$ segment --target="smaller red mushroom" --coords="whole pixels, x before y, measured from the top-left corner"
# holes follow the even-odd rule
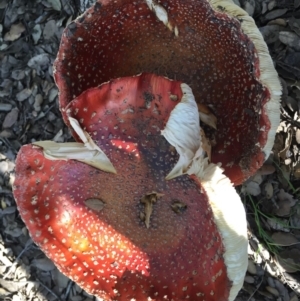
[[[97,169],[83,161],[81,156],[71,159],[68,153],[70,144],[66,143],[67,156],[60,154],[64,147],[60,143],[58,153],[51,143],[40,142],[36,145],[27,145],[22,147],[17,157],[14,193],[20,213],[34,241],[56,265],[61,271],[90,293],[106,300],[173,301],[187,300],[224,301],[233,300],[242,285],[247,265],[247,240],[245,212],[239,197],[229,180],[217,165],[209,164],[201,147],[199,117],[192,91],[186,84],[150,74],[143,74],[138,76],[117,79],[85,92],[71,102],[66,111],[78,135],[84,142],[79,147],[79,152],[91,146],[93,154],[99,155],[107,168],[103,171],[100,163]]]

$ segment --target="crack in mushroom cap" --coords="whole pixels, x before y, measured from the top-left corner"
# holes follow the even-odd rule
[[[133,299],[143,301],[182,300],[188,298],[192,300],[219,301],[232,300],[232,292],[237,286],[235,278],[228,278],[230,266],[226,268],[227,246],[221,241],[225,234],[219,230],[218,221],[211,207],[208,195],[195,175],[183,175],[168,181],[164,178],[180,158],[175,149],[161,134],[174,110],[183,97],[182,84],[149,74],[143,74],[132,78],[118,79],[85,92],[70,104],[67,111],[70,116],[78,119],[80,125],[106,154],[117,170],[117,174],[107,173],[75,160],[59,161],[46,159],[42,150],[35,146],[29,145],[22,147],[17,157],[14,193],[20,213],[33,239],[61,271],[89,292],[106,300],[116,300],[123,301]],[[149,230],[139,217],[141,197],[153,190],[162,195],[153,208]],[[234,207],[240,200],[228,179],[227,196]],[[172,209],[175,200],[182,202],[187,206],[183,213],[177,214]],[[235,272],[241,274],[245,271],[240,268]],[[178,100],[174,101],[172,95],[177,95]],[[240,231],[234,238],[239,239]],[[94,206],[86,206],[91,201]]]
[[[218,131],[210,130],[210,137],[217,140],[212,152],[212,161],[216,163],[221,162],[226,174],[236,185],[241,183],[256,171],[262,164],[269,153],[274,140],[275,132],[279,122],[279,110],[280,84],[266,46],[252,19],[230,1],[212,0],[193,1],[169,0],[164,1],[144,0],[123,0],[113,1],[99,0],[91,9],[67,27],[63,34],[59,52],[54,68],[54,75],[60,91],[60,106],[66,123],[68,124],[65,108],[70,101],[87,89],[94,87],[113,78],[138,74],[142,72],[150,72],[176,79],[188,84],[192,88],[196,101],[211,107],[218,120]]]

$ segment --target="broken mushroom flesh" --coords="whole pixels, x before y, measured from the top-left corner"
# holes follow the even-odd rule
[[[164,1],[142,0],[120,0],[114,1],[98,0],[94,6],[66,28],[63,34],[54,72],[56,82],[60,91],[60,105],[65,122],[68,123],[66,108],[69,102],[86,90],[114,78],[134,75],[143,72],[149,72],[185,82],[192,88],[197,104],[209,106],[219,122],[216,130],[210,130],[209,137],[216,142],[212,150],[212,162],[222,164],[226,174],[236,186],[240,184],[259,168],[270,153],[279,121],[279,99],[281,92],[280,84],[266,45],[252,18],[230,0],[210,0],[194,1],[168,0]]]
[[[87,133],[115,168],[115,172],[107,172],[76,159],[55,158],[57,149],[48,144],[28,145],[22,147],[17,157],[14,193],[20,213],[33,239],[62,272],[90,293],[106,300],[171,300],[178,301],[187,298],[194,300],[233,300],[242,285],[247,264],[247,242],[245,213],[241,202],[229,180],[217,165],[209,164],[201,148],[199,118],[191,89],[186,84],[149,74],[143,74],[139,76],[118,79],[86,91],[68,105],[67,114],[78,121],[83,133]],[[150,212],[147,224],[141,213],[146,213]],[[151,211],[145,208],[151,203]],[[181,210],[173,210],[180,205]]]

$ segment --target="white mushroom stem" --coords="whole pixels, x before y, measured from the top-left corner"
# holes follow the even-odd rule
[[[58,143],[51,141],[46,141],[34,142],[33,144],[42,148],[44,155],[47,159],[54,160],[68,160],[72,159],[75,160],[80,161],[96,168],[107,172],[116,173],[115,169],[111,162],[105,154],[95,143],[86,131],[83,130],[76,119],[69,117],[70,124],[74,130],[84,143],[70,142],[62,143]]]

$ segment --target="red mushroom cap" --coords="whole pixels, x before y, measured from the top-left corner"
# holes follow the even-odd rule
[[[280,85],[265,43],[251,17],[229,0],[205,0],[197,1],[167,0],[163,1],[145,0],[120,0],[114,1],[98,0],[95,5],[79,18],[68,26],[64,32],[55,66],[55,78],[60,91],[60,103],[64,119],[68,123],[65,108],[71,100],[78,96],[85,90],[115,78],[134,75],[143,72],[151,72],[188,83],[192,88],[197,102],[211,107],[218,120],[218,129],[209,135],[217,142],[212,151],[212,162],[221,162],[226,174],[236,185],[240,184],[259,168],[270,153],[279,121],[279,109]]]
[[[192,159],[181,149],[184,145],[193,153],[198,153],[194,145],[200,146],[200,139],[193,138],[194,133],[199,136],[198,114],[194,114],[196,104],[187,85],[150,74],[144,74],[131,78],[117,79],[94,89],[88,90],[69,104],[67,114],[78,120],[80,125],[106,154],[118,173],[108,173],[76,160],[50,160],[45,157],[45,149],[32,145],[22,146],[17,158],[14,193],[20,213],[33,239],[62,272],[90,293],[107,300],[137,300],[141,301],[186,300],[233,300],[242,283],[247,263],[247,245],[245,212],[239,198],[229,181],[222,173],[221,169],[214,165],[207,166],[207,160],[193,155]],[[180,175],[167,182],[166,177],[181,158],[185,158],[180,166],[185,167],[184,160],[190,160],[187,168],[192,175]],[[228,203],[223,201],[224,196],[228,196]]]

